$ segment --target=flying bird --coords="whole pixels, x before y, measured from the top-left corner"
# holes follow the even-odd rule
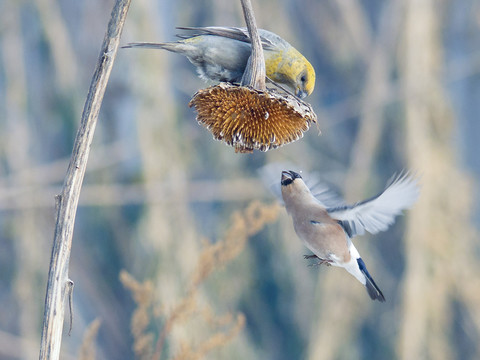
[[[191,33],[186,35],[177,35],[183,39],[175,42],[157,43],[129,43],[123,48],[144,48],[163,49],[184,55],[195,66],[200,77],[206,80],[220,81],[234,83],[240,83],[244,71],[251,53],[251,42],[246,28],[230,27],[177,27]],[[297,50],[281,37],[267,30],[259,29],[259,34],[264,52],[266,72],[268,79],[275,83],[285,84],[292,89],[296,96],[303,98],[311,94],[315,85],[315,72],[313,67],[307,59]]]
[[[292,218],[295,231],[305,245],[314,255],[306,255],[305,258],[317,258],[319,264],[331,265],[344,268],[366,287],[368,294],[372,300],[385,301],[384,295],[368,271],[365,264],[351,239],[357,235],[362,235],[366,231],[372,234],[387,230],[389,226],[393,224],[395,216],[401,214],[402,210],[410,208],[416,201],[419,195],[419,189],[416,178],[407,173],[394,177],[384,190],[379,194],[369,199],[350,205],[345,204],[342,200],[333,196],[331,190],[324,186],[320,186],[320,191],[314,196],[299,173],[292,171],[282,171],[281,178],[281,194],[287,211]]]

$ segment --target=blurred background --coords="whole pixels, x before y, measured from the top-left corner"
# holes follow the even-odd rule
[[[316,91],[308,99],[318,115],[318,130],[314,125],[301,141],[265,153],[237,154],[196,123],[194,111],[187,106],[193,93],[206,85],[197,78],[193,66],[182,56],[159,50],[119,49],[103,103],[83,187],[75,227],[69,275],[74,282],[74,329],[69,337],[67,312],[61,359],[111,359],[152,358],[159,337],[164,336],[161,359],[192,359],[203,354],[209,359],[480,359],[480,266],[479,229],[480,129],[480,1],[390,0],[253,0],[258,26],[276,32],[302,52],[316,68]],[[30,359],[38,357],[46,283],[55,223],[54,196],[60,193],[82,109],[114,1],[2,0],[0,6],[0,359]],[[417,205],[385,233],[357,238],[356,245],[388,302],[371,302],[363,287],[342,269],[308,266],[303,249],[283,208],[275,209],[273,197],[263,188],[256,172],[262,166],[276,161],[292,163],[307,171],[317,171],[352,203],[378,193],[393,173],[410,168],[421,174],[421,196]],[[121,43],[136,41],[174,41],[177,26],[245,25],[239,1],[211,0],[132,0]],[[254,199],[274,214],[252,231],[242,217]]]

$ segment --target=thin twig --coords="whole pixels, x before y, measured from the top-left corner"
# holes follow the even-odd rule
[[[76,211],[81,188],[100,108],[118,47],[123,26],[131,0],[117,0],[112,12],[95,71],[92,80],[85,104],[79,129],[77,133],[71,158],[59,200],[54,238],[46,294],[40,354],[40,359],[51,359],[55,360],[59,358],[62,336],[65,306],[64,301],[68,291],[68,269]]]
[[[69,311],[70,319],[69,330],[68,334],[70,337],[73,326],[73,317],[74,319],[73,312],[73,297],[74,283],[73,281],[69,279],[67,282],[67,289],[68,297]]]
[[[250,0],[241,0],[242,6],[247,27],[251,41],[252,49],[252,53],[249,59],[241,81],[241,85],[248,85],[253,87],[258,90],[265,91],[266,89],[265,79],[266,75],[264,55],[253,11],[252,5]]]

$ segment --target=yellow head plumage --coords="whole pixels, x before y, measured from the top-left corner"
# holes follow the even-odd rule
[[[313,92],[315,85],[315,71],[313,67],[305,57],[298,51],[291,46],[286,49],[282,50],[277,49],[273,50],[264,51],[267,76],[274,81],[287,84],[294,90],[296,95],[303,98],[309,95]]]

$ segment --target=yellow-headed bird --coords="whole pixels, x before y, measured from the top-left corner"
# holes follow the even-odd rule
[[[223,81],[234,83],[240,82],[251,52],[250,39],[246,28],[226,27],[179,27],[179,29],[190,31],[190,35],[178,35],[183,39],[176,42],[160,43],[131,43],[123,47],[139,47],[163,49],[185,55],[191,63],[195,65],[201,78],[208,80]],[[259,33],[263,47],[267,77],[274,82],[284,84],[291,88],[299,98],[303,98],[311,94],[315,85],[315,73],[314,69],[307,59],[297,50],[281,37],[267,30],[259,29]]]

